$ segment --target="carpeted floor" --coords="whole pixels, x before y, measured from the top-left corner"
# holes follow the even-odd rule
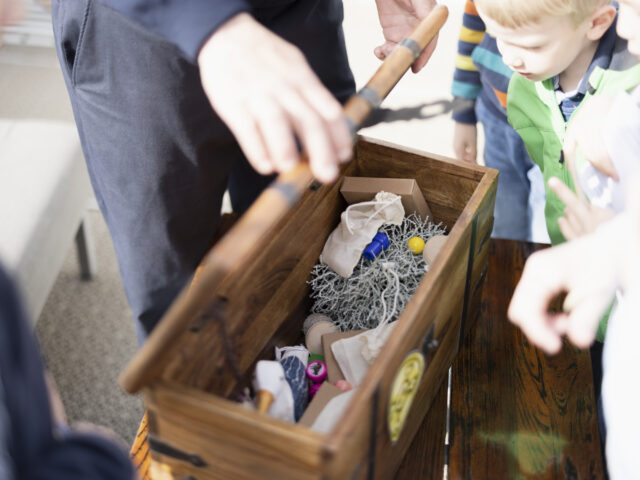
[[[143,412],[141,398],[127,394],[118,387],[117,378],[137,349],[137,345],[132,316],[123,291],[112,245],[105,223],[99,211],[91,210],[88,215],[97,253],[98,270],[95,278],[89,281],[81,281],[75,248],[71,248],[36,326],[36,331],[44,358],[57,383],[70,422],[87,421],[111,428],[128,443],[132,441]]]

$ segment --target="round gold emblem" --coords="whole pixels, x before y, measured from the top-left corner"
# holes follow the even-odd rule
[[[409,411],[418,388],[425,368],[425,359],[423,354],[417,350],[409,354],[404,360],[395,376],[391,388],[388,412],[388,426],[391,440],[394,444],[398,439],[403,428]]]

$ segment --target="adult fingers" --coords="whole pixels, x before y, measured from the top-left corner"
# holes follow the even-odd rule
[[[437,46],[438,36],[436,35],[432,41],[427,45],[420,55],[412,65],[412,72],[417,73],[426,65],[433,54]]]
[[[395,48],[396,44],[395,42],[386,41],[385,43],[379,46],[374,49],[374,54],[377,58],[384,61],[394,48]]]
[[[255,120],[263,143],[266,147],[267,157],[272,169],[279,172],[288,170],[294,166],[298,160],[298,153],[293,133],[293,129],[289,117],[280,104],[275,101],[267,95],[253,96],[249,102],[249,109],[252,116]]]
[[[433,54],[437,45],[438,36],[436,36],[425,48],[420,55],[414,62],[411,67],[413,73],[417,73],[426,65]],[[374,49],[374,55],[381,60],[385,60],[398,43],[387,41],[383,45],[379,46]]]
[[[333,181],[338,174],[339,153],[331,136],[331,128],[325,120],[298,95],[294,92],[290,92],[281,99],[291,117],[294,128],[308,156],[310,167],[315,177],[319,180],[325,182]]]
[[[269,157],[268,151],[264,143],[260,129],[248,109],[237,106],[233,114],[223,118],[236,139],[241,149],[249,162],[257,172],[263,175],[274,173],[274,166]]]
[[[437,44],[438,36],[436,35],[432,41],[427,46],[413,64],[412,69],[413,73],[419,72],[427,63],[435,50]],[[419,19],[423,19],[436,7],[437,3],[435,0],[413,0],[412,4],[414,8],[416,17]]]
[[[329,136],[335,156],[339,162],[345,162],[351,159],[353,151],[353,140],[341,105],[325,87],[309,68],[306,74],[303,78],[303,82],[298,90],[301,94],[302,98],[309,104],[320,117]]]

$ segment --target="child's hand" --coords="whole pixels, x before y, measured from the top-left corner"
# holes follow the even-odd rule
[[[564,217],[558,218],[558,224],[562,233],[568,241],[595,231],[600,224],[610,219],[614,216],[614,212],[611,210],[595,206],[582,200],[558,178],[553,177],[549,179],[548,183],[550,188],[560,199],[565,205]]]
[[[508,312],[509,319],[521,328],[530,340],[548,353],[557,353],[562,346],[561,338],[564,334],[578,347],[585,348],[593,342],[600,318],[610,304],[616,290],[637,291],[640,281],[640,191],[632,191],[626,205],[626,210],[594,233],[565,244],[535,253],[527,261],[520,281],[513,295]],[[551,314],[548,310],[550,303],[561,293],[568,293],[564,302],[564,312]]]
[[[572,343],[581,348],[586,348],[593,342],[601,316],[610,304],[615,292],[616,284],[615,262],[611,261],[609,251],[617,247],[609,239],[597,234],[583,237],[575,241],[534,253],[528,260],[521,278],[512,298],[508,311],[510,321],[521,328],[530,341],[548,353],[553,354],[558,352],[562,345],[562,336],[566,335]],[[564,312],[556,313],[548,311],[552,301],[563,292],[568,293]]]
[[[619,178],[606,149],[602,135],[603,122],[612,105],[613,97],[606,95],[596,95],[585,102],[572,119],[567,131],[564,144],[564,152],[568,167],[573,169],[576,152],[578,147],[594,167],[601,172],[617,181]]]
[[[453,149],[457,159],[471,163],[476,163],[477,159],[477,128],[475,124],[468,124],[457,122],[456,121],[454,129]]]

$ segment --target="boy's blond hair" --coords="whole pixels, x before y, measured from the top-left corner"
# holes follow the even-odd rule
[[[612,0],[475,0],[476,6],[485,14],[494,21],[507,28],[514,28],[539,23],[546,17],[570,16],[576,26],[584,20],[600,6],[610,4]]]

